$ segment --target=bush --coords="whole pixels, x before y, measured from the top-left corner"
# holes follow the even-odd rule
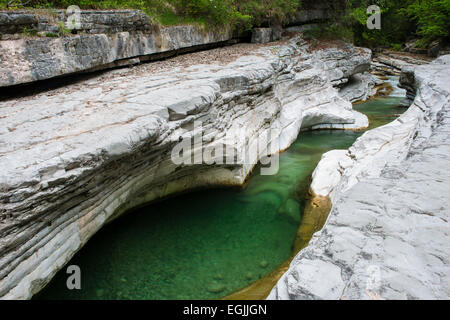
[[[231,26],[235,26],[250,20],[249,16],[244,15],[237,11],[234,0],[172,0],[171,3],[175,9],[175,13],[179,16],[193,18],[210,26],[219,27],[227,25]]]
[[[405,9],[400,10],[416,21],[418,25],[417,33],[423,37],[425,46],[433,41],[433,40],[441,38],[449,38],[450,34],[450,0],[437,0],[419,1],[417,0]]]
[[[252,17],[253,23],[259,25],[266,24],[279,25],[283,23],[289,15],[294,14],[300,7],[302,1],[296,0],[274,0],[270,1],[256,0],[243,0],[239,1],[235,1],[237,9],[241,13]]]
[[[401,51],[402,47],[402,44],[392,44],[392,50],[397,51]]]
[[[351,0],[351,12],[347,17],[348,22],[353,20],[353,26],[355,33],[355,40],[358,45],[373,47],[383,46],[390,47],[406,42],[410,37],[423,37],[419,41],[424,48],[435,39],[448,39],[450,30],[450,0],[406,0],[402,1],[388,0],[368,1],[370,0]],[[382,30],[368,30],[366,26],[367,16],[366,9],[370,3],[379,5],[382,10]]]

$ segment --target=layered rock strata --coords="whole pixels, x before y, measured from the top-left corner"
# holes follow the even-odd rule
[[[309,53],[305,42],[299,38],[271,46],[253,46],[247,55],[227,64],[205,64],[173,67],[157,72],[125,75],[116,71],[106,80],[101,77],[31,97],[0,102],[0,261],[0,297],[26,299],[40,290],[67,261],[106,223],[128,210],[164,196],[199,187],[242,185],[255,164],[242,161],[242,150],[251,150],[260,135],[275,131],[270,137],[276,144],[276,151],[288,148],[302,129],[324,126],[340,128],[358,128],[368,126],[367,118],[352,110],[351,103],[342,99],[333,84],[345,82],[348,77],[366,70],[370,62],[370,51],[348,45],[342,48],[332,48]],[[222,158],[210,150],[218,146],[227,146],[225,156],[238,158],[234,163],[198,164],[175,164],[172,158],[174,147],[194,137],[192,149],[182,156],[191,159],[192,154],[209,155],[215,160]],[[202,128],[195,127],[196,122],[202,122]],[[264,154],[256,153],[259,160]]]
[[[45,80],[81,72],[89,72],[136,64],[145,61],[170,56],[176,53],[193,51],[203,48],[235,42],[240,35],[226,28],[215,31],[192,25],[162,26],[139,10],[81,10],[78,18],[74,20],[72,11],[64,10],[43,9],[24,11],[0,11],[0,88]],[[331,10],[325,2],[314,3],[298,13],[289,24],[294,25],[307,23],[325,19]],[[252,40],[256,43],[264,43],[281,39],[282,29],[280,23],[280,27],[258,28],[254,30]],[[70,32],[66,29],[68,20],[76,22],[76,27]]]
[[[405,113],[392,123],[367,132],[348,150],[337,150],[326,153],[315,170],[311,189],[317,195],[330,197],[334,205],[324,228],[314,236],[309,245],[296,256],[289,268],[269,295],[269,299],[448,299],[450,295],[450,229],[448,204],[450,200],[450,159],[450,103],[449,87],[450,79],[450,56],[443,56],[431,64],[415,67],[409,79],[417,94],[413,103]]]
[[[357,74],[351,77],[349,82],[344,86],[340,90],[340,94],[344,99],[352,102],[365,101],[369,98],[377,94],[377,90],[376,86],[383,84],[383,80],[381,80],[377,77],[373,75],[368,72],[364,72],[366,73]]]
[[[405,67],[415,67],[413,66],[428,64],[431,60],[425,57],[416,55],[410,55],[403,53],[396,53],[388,51],[383,51],[375,56],[371,65],[371,70],[375,73],[382,75],[400,75],[402,71]]]
[[[38,10],[0,11],[0,88],[28,83],[81,72],[88,72],[135,64],[176,54],[236,42],[245,32],[232,32],[229,27],[214,31],[192,25],[162,26],[140,10],[82,10],[77,12],[68,10],[40,9]],[[307,1],[302,4],[302,9],[286,21],[284,26],[294,26],[308,24],[327,20],[336,10],[339,5],[323,1]],[[254,29],[252,42],[263,43],[279,40],[283,31],[280,21],[276,27]],[[272,21],[261,21],[261,26],[272,26]],[[74,18],[74,12],[79,15]],[[66,22],[75,22],[70,25]]]
[[[86,72],[111,68],[119,66],[136,64],[150,59],[150,57],[159,55],[163,57],[182,50],[192,51],[198,48],[213,44],[220,44],[233,38],[230,31],[217,32],[207,31],[195,26],[174,26],[172,27],[155,27],[150,31],[144,31],[91,34],[84,34],[53,38],[27,38],[15,40],[8,40],[0,41],[0,87],[4,87],[32,82],[80,72]]]
[[[65,25],[69,18],[75,19],[73,26],[76,26],[75,31],[89,34],[126,32],[145,31],[152,31],[155,26],[148,15],[138,10],[80,10],[78,18],[73,16],[76,12],[72,10],[39,9],[37,10],[9,11],[0,11],[0,40],[6,40],[17,39],[23,33],[40,33],[50,32],[59,33],[61,22]],[[77,21],[80,24],[76,25]]]

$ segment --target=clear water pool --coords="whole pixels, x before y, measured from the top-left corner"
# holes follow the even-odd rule
[[[82,273],[82,289],[70,291],[66,287],[67,275],[64,268],[59,272],[45,289],[34,298],[41,299],[218,299],[238,290],[263,277],[276,268],[291,255],[294,239],[301,220],[301,214],[304,203],[302,194],[309,186],[309,178],[324,152],[334,149],[347,149],[363,133],[348,131],[316,131],[302,133],[294,144],[285,152],[281,154],[279,174],[272,176],[261,176],[257,169],[245,189],[219,189],[199,191],[177,196],[142,208],[119,218],[99,231],[73,258],[67,265],[79,265]],[[397,107],[402,98],[400,94],[355,105],[356,109],[368,115],[371,120],[371,128],[388,123],[405,110]]]

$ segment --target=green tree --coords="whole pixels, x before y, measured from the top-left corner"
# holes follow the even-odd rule
[[[418,26],[417,33],[422,36],[424,40],[423,43],[425,45],[436,39],[448,39],[450,35],[450,0],[431,0],[423,1],[417,0],[401,11],[416,21]]]

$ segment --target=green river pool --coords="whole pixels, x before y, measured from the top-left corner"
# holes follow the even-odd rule
[[[82,290],[68,290],[66,284],[68,275],[65,268],[58,272],[51,282],[34,298],[44,299],[219,299],[240,289],[263,277],[276,268],[291,255],[294,239],[300,223],[304,201],[303,196],[310,183],[310,177],[324,152],[334,149],[348,149],[363,132],[322,130],[322,131],[302,132],[296,142],[286,151],[280,155],[280,169],[278,175],[262,177],[256,169],[245,188],[201,190],[181,195],[151,204],[123,216],[101,229],[72,259],[67,265],[77,265],[81,268]],[[371,128],[389,123],[406,109],[397,107],[402,99],[400,95],[377,98],[354,106],[355,109],[368,115],[371,121]]]

